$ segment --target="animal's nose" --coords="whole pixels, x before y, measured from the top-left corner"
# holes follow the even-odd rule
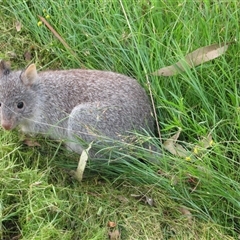
[[[11,130],[12,128],[12,123],[7,121],[3,121],[2,119],[1,124],[1,126],[6,130]]]

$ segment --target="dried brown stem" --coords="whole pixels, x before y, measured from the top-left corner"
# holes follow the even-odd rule
[[[47,27],[60,42],[64,45],[66,49],[68,49],[73,56],[77,58],[77,56],[75,52],[73,51],[72,50],[68,44],[66,42],[57,32],[48,22],[44,17],[38,15],[38,16],[40,19]],[[85,68],[83,64],[81,62],[81,68]]]

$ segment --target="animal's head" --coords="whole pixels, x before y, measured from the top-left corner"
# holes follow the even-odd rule
[[[1,125],[5,130],[10,130],[21,124],[26,124],[28,120],[32,118],[36,109],[37,102],[38,98],[37,94],[38,82],[38,76],[35,64],[30,65],[23,71],[11,71],[9,64],[3,61],[0,61],[0,113]]]

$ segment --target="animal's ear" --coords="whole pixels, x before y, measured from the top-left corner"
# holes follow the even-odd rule
[[[34,84],[37,80],[38,74],[37,75],[36,65],[34,64],[30,64],[22,73],[20,77],[24,85],[30,86]]]
[[[0,75],[8,75],[10,72],[10,63],[8,62],[3,61],[5,60],[1,60],[0,63]]]

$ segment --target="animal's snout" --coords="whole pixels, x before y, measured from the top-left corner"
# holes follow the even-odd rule
[[[4,128],[6,130],[11,130],[13,128],[13,124],[9,121],[1,120],[1,124],[2,128]]]

